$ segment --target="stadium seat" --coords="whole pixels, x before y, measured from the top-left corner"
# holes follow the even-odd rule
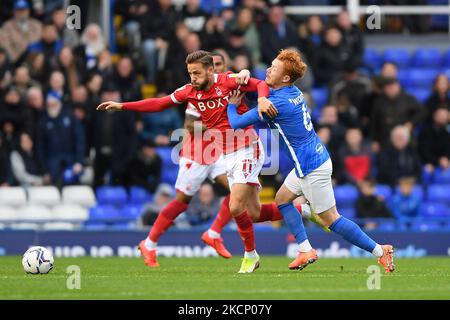
[[[410,87],[409,69],[399,69],[397,74],[397,78],[401,85],[406,88]]]
[[[159,147],[155,149],[161,158],[163,164],[162,168],[161,177],[161,182],[167,183],[173,185],[174,185],[178,174],[178,163],[177,152],[173,148],[167,147]],[[174,152],[174,157],[172,160],[172,152]]]
[[[313,88],[311,91],[312,98],[315,103],[314,109],[318,109],[317,108],[320,110],[325,106],[328,101],[328,92],[327,88]]]
[[[440,168],[436,168],[434,172],[432,180],[434,184],[449,184],[450,186],[450,169],[444,170]],[[450,198],[450,193],[449,196]]]
[[[380,222],[376,229],[378,231],[390,232],[391,231],[397,231],[396,223],[395,222],[391,222],[385,221],[384,222]]]
[[[89,214],[89,222],[113,222],[119,220],[120,220],[121,215],[120,214],[120,210],[119,210],[115,207],[111,205],[98,205],[91,208],[90,207]]]
[[[420,200],[424,199],[424,192],[423,188],[419,185],[417,185],[413,187],[412,195],[413,194],[419,198]],[[399,193],[399,189],[398,185],[395,189],[395,194],[397,194]]]
[[[7,221],[16,220],[17,218],[17,211],[15,208],[7,206],[2,206],[4,205],[0,206],[0,221]]]
[[[358,197],[358,191],[356,187],[352,185],[348,184],[346,185],[335,186],[334,191],[337,204],[339,210],[339,207],[352,207],[354,203]]]
[[[381,55],[376,49],[372,48],[365,48],[364,53],[364,65],[368,66],[371,70],[376,70],[380,68],[383,62],[382,56]]]
[[[28,191],[28,200],[29,204],[48,206],[54,206],[60,203],[61,199],[61,196],[59,191],[56,187],[52,186],[41,186],[39,187],[31,187]]]
[[[422,215],[425,217],[429,218],[434,217],[432,218],[441,217],[450,217],[450,208],[446,205],[442,203],[428,202],[423,203]]]
[[[107,186],[103,187],[99,187],[96,192],[97,201],[99,205],[122,205],[126,203],[128,199],[128,196],[126,191],[124,187],[114,187]]]
[[[418,102],[423,103],[428,99],[431,94],[431,89],[426,89],[410,87],[407,87],[406,90],[408,93],[416,98]]]
[[[56,206],[52,210],[52,217],[54,220],[63,221],[68,220],[76,222],[81,222],[87,220],[89,216],[89,210],[85,207],[79,205],[73,204],[64,204]]]
[[[264,80],[266,76],[266,70],[265,68],[257,67],[255,68],[254,68],[252,72],[252,76],[257,79]]]
[[[419,88],[432,90],[431,89],[434,81],[436,77],[439,72],[437,69],[410,69],[408,73],[409,77],[408,84],[409,87]]]
[[[386,201],[390,198],[392,194],[392,190],[390,186],[388,185],[376,185],[375,190],[375,194],[379,196],[382,196]]]
[[[96,201],[95,199],[95,195],[91,187],[87,186],[65,186],[62,191],[62,202],[65,204],[75,204],[86,207],[90,207],[94,205]]]
[[[423,68],[434,67],[439,67],[441,62],[441,52],[436,48],[418,48],[415,53],[412,60],[412,66],[417,67]]]
[[[450,204],[450,185],[448,184],[434,184],[428,186],[427,200],[430,202],[441,202]]]
[[[0,190],[0,202],[2,205],[9,206],[18,207],[26,205],[27,201],[27,198],[25,190],[21,187],[1,187]]]
[[[442,59],[441,64],[443,67],[450,68],[450,49],[444,53]]]
[[[46,230],[60,230],[71,231],[76,229],[76,227],[73,223],[65,222],[48,222],[43,225],[43,229]]]
[[[347,218],[351,219],[356,217],[356,212],[355,208],[351,207],[341,207],[343,208],[338,208],[338,210],[339,214],[340,214],[346,218]]]
[[[442,229],[441,223],[432,221],[427,221],[419,220],[421,221],[416,221],[411,224],[411,230],[416,231],[427,232],[434,231],[438,231]]]
[[[133,186],[130,188],[129,197],[129,201],[131,204],[135,204],[139,205],[150,202],[153,200],[153,195],[151,194],[145,189],[141,187],[137,186]]]
[[[51,211],[48,207],[41,205],[35,205],[32,204],[19,208],[17,212],[17,217],[21,220],[25,221],[44,220],[52,220],[52,216]]]
[[[383,54],[383,58],[384,62],[390,62],[395,63],[398,67],[402,68],[403,67],[407,67],[409,64],[411,55],[409,51],[407,49],[403,48],[390,48],[385,50]]]
[[[121,215],[120,213],[121,218],[123,218],[127,220],[132,220],[130,221],[136,220],[140,218],[142,213],[142,206],[140,205],[126,205],[121,211]]]

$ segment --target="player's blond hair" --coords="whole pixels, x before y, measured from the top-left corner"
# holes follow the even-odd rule
[[[292,83],[298,79],[303,77],[307,69],[307,65],[303,61],[301,56],[299,52],[295,50],[291,49],[282,49],[276,58],[277,59],[283,62],[284,66],[285,73],[290,77]]]

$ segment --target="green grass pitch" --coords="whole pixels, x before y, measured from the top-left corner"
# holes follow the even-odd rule
[[[252,274],[237,274],[240,263],[239,257],[228,260],[217,258],[159,258],[161,267],[157,269],[148,269],[139,258],[56,258],[54,271],[46,275],[29,275],[24,273],[21,264],[21,257],[17,256],[0,257],[0,299],[172,299],[176,300],[195,299],[300,299],[450,299],[450,258],[396,259],[397,271],[393,274],[381,275],[380,290],[367,290],[367,280],[370,275],[367,271],[368,266],[377,264],[375,259],[321,259],[302,271],[293,271],[286,268],[291,259],[284,257],[262,256],[261,267]],[[69,265],[78,265],[81,270],[81,290],[69,290],[66,285],[69,275],[66,271]]]

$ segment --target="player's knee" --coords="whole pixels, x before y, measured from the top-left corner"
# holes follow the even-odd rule
[[[237,200],[231,201],[230,199],[230,206],[229,204],[230,210],[230,212],[232,216],[236,216],[242,213],[245,209],[245,203],[242,201]]]
[[[324,212],[319,214],[326,227],[328,227],[332,225],[334,221],[336,221],[340,216],[340,215],[337,211],[335,206],[331,208]]]
[[[176,196],[177,201],[182,202],[186,204],[189,204],[192,198],[192,197],[187,195],[184,193],[180,191],[177,191]]]

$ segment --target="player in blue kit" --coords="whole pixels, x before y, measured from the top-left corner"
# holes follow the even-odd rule
[[[264,110],[255,108],[241,115],[237,114],[237,107],[242,97],[241,92],[234,92],[230,97],[227,112],[232,129],[244,128],[259,121],[263,121],[273,129],[278,131],[283,145],[294,165],[294,169],[290,172],[276,196],[275,200],[289,229],[296,239],[299,245],[299,252],[297,258],[289,265],[289,269],[302,269],[318,259],[316,251],[311,247],[300,214],[291,202],[302,193],[310,203],[312,210],[319,215],[323,222],[329,229],[343,237],[348,242],[371,253],[378,258],[378,262],[383,266],[386,272],[391,272],[395,271],[393,245],[380,245],[363,232],[358,225],[338,213],[331,181],[332,169],[332,163],[327,150],[315,132],[303,94],[293,83],[304,75],[307,67],[299,53],[293,50],[282,50],[267,70],[265,82],[271,89],[269,100],[275,105]]]

